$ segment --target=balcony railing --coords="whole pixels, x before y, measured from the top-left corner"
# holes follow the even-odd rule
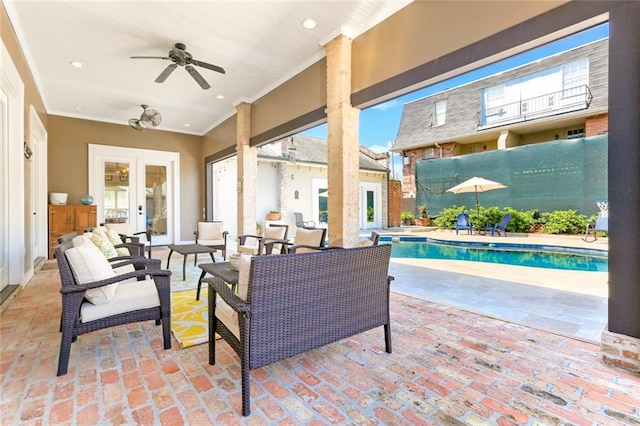
[[[526,121],[539,118],[582,109],[588,109],[593,97],[587,84],[571,88],[497,106],[478,112],[478,130],[500,126],[513,123]]]

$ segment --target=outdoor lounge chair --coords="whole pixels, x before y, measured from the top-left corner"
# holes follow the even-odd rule
[[[472,225],[469,218],[469,215],[465,213],[461,213],[457,215],[456,219],[455,230],[457,235],[459,230],[468,230],[468,234],[472,234],[473,228],[472,230]]]
[[[503,217],[500,223],[492,223],[494,224],[487,223],[485,230],[486,231],[491,231],[491,236],[493,236],[497,232],[499,236],[500,234],[501,236],[500,231],[504,232],[504,236],[506,237],[506,228],[507,226],[510,222],[511,218],[511,214],[507,212]]]
[[[55,249],[55,256],[58,264],[61,283],[62,307],[61,330],[62,334],[57,373],[58,377],[67,373],[72,341],[79,335],[119,325],[155,319],[156,325],[162,324],[164,349],[171,349],[170,314],[171,309],[170,290],[170,270],[160,270],[160,259],[132,258],[112,265],[94,244],[87,242],[74,246],[74,241],[59,244]],[[129,272],[118,274],[114,269],[128,266]]]
[[[606,200],[596,202],[600,210],[600,211],[595,222],[591,222],[587,224],[585,232],[585,236],[583,238],[584,241],[589,242],[593,242],[597,240],[597,232],[608,232],[608,201]],[[593,233],[593,239],[589,241],[589,233]]]
[[[301,228],[314,228],[316,227],[316,223],[312,221],[304,221],[302,213],[296,212],[295,214],[294,212],[296,227]]]

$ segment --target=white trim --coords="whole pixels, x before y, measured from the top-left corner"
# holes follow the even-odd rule
[[[137,159],[142,163],[152,161],[165,162],[170,166],[167,170],[167,180],[171,182],[173,188],[168,191],[167,198],[167,205],[172,211],[167,211],[167,226],[168,244],[182,244],[180,233],[180,153],[174,152],[141,149],[93,144],[89,144],[88,153],[89,175],[89,191],[94,197],[94,201],[97,206],[97,215],[99,224],[104,221],[104,209],[102,196],[104,185],[102,173],[102,164],[103,160],[112,161],[117,161],[121,158],[128,158],[131,165],[131,175],[135,175],[134,168]],[[160,240],[159,244],[166,244]]]
[[[25,277],[25,210],[24,183],[25,185],[23,146],[24,136],[24,85],[4,43],[0,39],[0,85],[8,97],[8,140],[5,163],[3,167],[7,184],[6,200],[9,204],[5,207],[8,219],[8,229],[2,231],[7,233],[10,246],[8,250],[8,276],[9,284],[19,284],[24,286],[26,282]]]
[[[34,106],[30,104],[29,113],[29,130],[30,138],[28,143],[34,153],[29,167],[30,179],[30,196],[27,214],[31,221],[25,225],[30,228],[31,238],[27,243],[26,272],[26,278],[30,279],[34,273],[34,262],[38,257],[47,258],[48,252],[47,187],[47,132]]]

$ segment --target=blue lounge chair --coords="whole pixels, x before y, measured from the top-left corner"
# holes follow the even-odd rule
[[[457,215],[456,220],[455,230],[457,235],[459,230],[468,230],[468,234],[472,234],[472,225],[469,218],[469,214],[462,213]]]
[[[506,228],[509,223],[511,219],[511,215],[512,214],[508,213],[503,216],[503,217],[500,223],[488,224],[490,223],[487,224],[485,230],[487,231],[491,230],[491,236],[493,236],[497,232],[499,236],[500,234],[501,236],[500,231],[504,232],[504,236],[506,237]]]

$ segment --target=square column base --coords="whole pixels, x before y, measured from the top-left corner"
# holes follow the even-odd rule
[[[601,350],[602,354],[602,361],[607,365],[630,371],[640,375],[640,339],[608,331],[604,331],[601,338],[602,342]]]

